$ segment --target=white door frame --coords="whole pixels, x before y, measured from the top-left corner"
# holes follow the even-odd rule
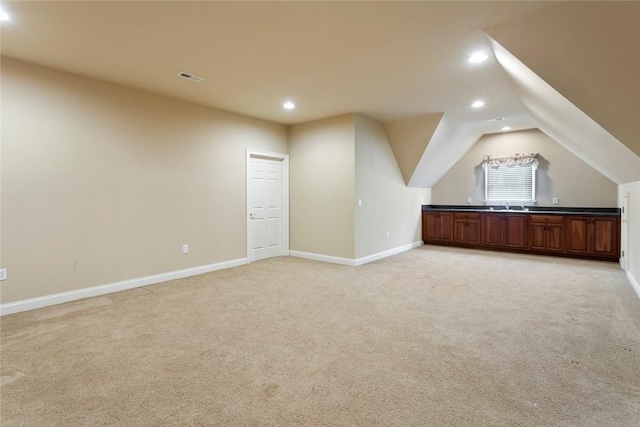
[[[246,250],[246,256],[247,264],[252,262],[252,228],[250,222],[250,198],[252,193],[251,184],[251,166],[250,164],[251,158],[263,158],[271,160],[280,160],[282,165],[282,175],[281,179],[282,187],[282,251],[281,256],[289,256],[289,155],[286,154],[248,149],[246,151],[246,231],[247,235]]]
[[[621,195],[621,237],[621,254],[620,263],[621,267],[624,271],[628,271],[628,255],[629,237],[628,216],[630,191],[623,191]]]

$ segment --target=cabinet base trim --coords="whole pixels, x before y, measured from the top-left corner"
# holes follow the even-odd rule
[[[479,245],[472,245],[468,244],[464,245],[460,244],[456,244],[449,242],[439,242],[425,241],[424,244],[444,246],[450,246],[470,249],[487,250],[492,251],[507,252],[534,255],[581,259],[585,259],[609,262],[618,262],[620,259],[610,256],[599,256],[590,254],[566,252],[544,251],[534,250],[524,247],[512,246],[512,247],[483,244]]]
[[[239,259],[165,273],[107,284],[54,294],[0,305],[0,316],[12,314],[83,299],[155,284],[172,280],[184,278],[224,269],[245,265],[247,262],[246,258]]]
[[[636,279],[633,275],[630,270],[626,270],[626,275],[628,279],[639,298],[640,298],[640,285]]]

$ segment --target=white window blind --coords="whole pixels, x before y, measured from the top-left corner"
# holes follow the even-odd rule
[[[488,201],[511,201],[530,202],[535,201],[535,162],[527,165],[501,165],[497,167],[493,167],[489,166],[485,167],[485,199]]]

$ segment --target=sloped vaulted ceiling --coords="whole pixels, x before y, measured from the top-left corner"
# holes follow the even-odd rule
[[[563,5],[528,15],[506,23],[486,28],[485,32],[577,107],[603,127],[639,157],[640,150],[640,2],[570,2]]]
[[[640,180],[640,67],[640,2],[571,2],[484,29],[494,54],[512,88],[527,112],[532,125],[540,129],[581,159],[618,184]],[[425,137],[429,139],[422,157],[407,180],[409,186],[432,186],[485,132],[466,123],[455,123],[446,113],[435,130]],[[393,144],[399,132],[388,135]],[[520,128],[528,127],[526,118]]]
[[[605,3],[567,4],[487,29],[494,52],[513,88],[540,129],[595,168],[618,184],[640,180],[640,77],[640,3],[626,2]]]
[[[496,42],[492,40],[492,46],[498,60],[504,67],[506,73],[509,77],[516,92],[540,129],[574,154],[616,183],[620,184],[640,180],[640,157],[635,154],[606,130],[574,105]]]
[[[504,116],[513,130],[538,127],[617,182],[626,182],[640,173],[619,173],[618,164],[634,169],[640,150],[640,2],[465,1],[403,2],[112,2],[42,2],[10,1],[2,4],[12,19],[1,24],[3,56],[284,124],[293,124],[356,111],[383,122],[396,149],[407,134],[417,147],[396,150],[403,159],[403,173],[409,186],[431,187],[482,134],[500,131],[501,125],[486,120]],[[541,99],[535,89],[526,90],[513,74],[504,73],[493,57],[481,64],[467,64],[466,56],[477,49],[490,50],[482,29],[567,102],[591,120],[588,126],[562,118],[555,101]],[[441,116],[438,126],[414,126],[406,132],[388,121],[425,122],[419,116]],[[175,77],[182,70],[206,79],[196,85]],[[608,136],[600,138],[619,148],[611,150],[591,136],[603,130]],[[281,109],[283,100],[291,98],[299,106],[293,111]],[[488,101],[481,111],[469,106],[475,98]],[[593,161],[609,156],[608,163]],[[585,129],[596,129],[585,136]]]
[[[406,184],[409,183],[421,158],[427,147],[444,114],[445,113],[434,113],[420,116],[408,119],[400,120],[384,123],[384,129]]]

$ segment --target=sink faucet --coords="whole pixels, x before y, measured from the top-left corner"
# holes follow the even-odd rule
[[[508,202],[504,202],[503,205],[505,206],[506,210],[509,210],[510,206]]]

